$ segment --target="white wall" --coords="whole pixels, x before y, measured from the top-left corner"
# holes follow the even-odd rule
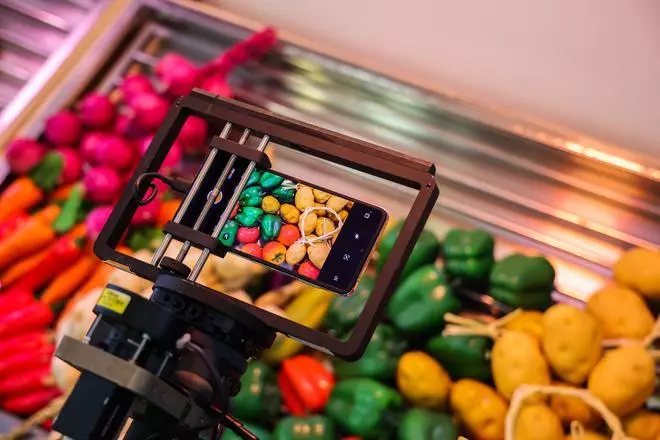
[[[660,0],[290,0],[216,0],[223,8],[281,28],[364,60],[386,71],[396,72],[435,89],[456,91],[474,100],[503,107],[521,114],[531,115],[594,137],[648,154],[658,153],[660,143]]]

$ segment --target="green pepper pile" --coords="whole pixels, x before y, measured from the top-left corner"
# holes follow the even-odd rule
[[[493,237],[485,232],[454,229],[447,234],[443,243],[429,230],[422,233],[402,274],[398,287],[387,305],[383,321],[378,325],[362,358],[354,363],[306,351],[300,343],[283,339],[265,353],[264,360],[252,362],[242,380],[242,389],[234,400],[233,411],[259,438],[269,440],[393,439],[402,440],[455,440],[461,432],[471,438],[492,438],[450,413],[450,389],[454,381],[466,382],[462,388],[479,390],[472,383],[492,385],[490,355],[493,340],[484,336],[443,334],[446,313],[459,314],[465,305],[457,291],[461,284],[486,286],[490,290],[482,292],[511,307],[522,307],[541,310],[547,308],[554,281],[554,271],[545,258],[516,255],[495,261]],[[240,196],[243,203],[233,222],[229,222],[226,227],[231,236],[238,236],[240,228],[256,224],[254,217],[262,219],[258,240],[270,240],[278,234],[277,216],[263,200],[270,195],[284,203],[296,203],[295,191],[284,196],[282,182],[265,174],[251,177],[252,185]],[[374,287],[374,274],[368,273],[361,280],[353,295],[348,297],[334,296],[313,310],[322,312],[313,324],[341,339],[349,337]],[[402,227],[398,224],[390,228],[379,245],[375,263],[376,271],[383,267]],[[459,400],[454,404],[459,407],[464,404]]]

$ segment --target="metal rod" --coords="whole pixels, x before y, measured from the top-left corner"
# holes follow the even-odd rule
[[[236,189],[228,203],[226,208],[215,227],[212,233],[212,237],[218,238],[223,228],[239,198],[242,191],[246,185],[249,178],[256,166],[256,162],[250,162]],[[199,275],[210,254],[209,249],[204,249],[200,257],[188,277],[189,280],[195,281]],[[269,135],[265,135],[257,148],[258,151],[264,151],[269,143],[270,139]]]
[[[146,345],[150,340],[151,339],[149,335],[143,332],[141,341],[132,356],[129,362],[134,363],[135,363],[144,350],[146,346]]]
[[[197,218],[193,226],[193,230],[199,230],[212,206],[216,201],[216,199],[220,193],[221,187],[228,177],[233,167],[237,157],[236,155],[231,155],[224,168],[214,187],[208,195],[204,206]],[[191,246],[191,241],[185,241],[176,259],[180,262],[183,262]],[[238,143],[243,146],[248,140],[250,133],[250,129],[244,129],[243,133]]]
[[[217,150],[213,147],[208,155],[185,198],[184,199],[173,220],[176,224],[180,222],[185,214],[201,185],[203,180],[212,164],[217,154]],[[172,239],[172,235],[168,233],[165,236],[159,247],[152,258],[151,264],[157,266],[165,253]],[[227,138],[233,124],[230,123],[226,123],[219,137]]]

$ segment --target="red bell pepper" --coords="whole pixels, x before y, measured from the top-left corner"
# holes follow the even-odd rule
[[[52,333],[42,330],[37,330],[18,335],[7,339],[0,339],[0,359],[6,358],[22,351],[27,351],[39,348],[53,343],[54,338]]]
[[[24,289],[16,289],[12,288],[10,290],[0,294],[0,318],[12,312],[25,307],[29,304],[36,302],[36,301],[31,291]]]
[[[294,416],[301,416],[323,409],[335,384],[334,376],[322,363],[310,356],[304,355],[299,355],[282,362],[281,368],[278,377],[278,383],[282,392],[282,398],[284,403]]]
[[[0,317],[0,340],[19,335],[26,332],[44,329],[53,321],[54,315],[51,309],[46,305],[40,302],[33,302],[21,308]]]
[[[54,344],[50,344],[39,348],[20,352],[8,357],[0,359],[0,377],[8,377],[11,375],[46,365],[50,365],[55,348]]]
[[[6,219],[0,222],[0,240],[5,238],[18,229],[27,222],[30,218],[29,214],[23,211],[21,211]]]
[[[20,372],[0,379],[0,394],[5,395],[12,396],[24,394],[39,390],[45,387],[51,387],[56,385],[52,374],[50,365],[45,365],[39,367]]]
[[[61,391],[55,387],[45,388],[30,393],[8,398],[3,404],[3,409],[7,411],[15,414],[24,416],[31,415],[43,408],[53,400],[61,395]]]
[[[39,265],[28,272],[12,286],[33,291],[35,291],[43,287],[57,275],[65,269],[71,266],[82,254],[82,249],[85,241],[83,237],[79,236],[80,231],[70,233],[61,237],[58,241],[54,243]]]

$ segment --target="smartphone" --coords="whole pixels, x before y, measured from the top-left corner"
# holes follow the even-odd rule
[[[343,295],[349,295],[354,289],[367,263],[387,220],[387,214],[384,209],[337,193],[329,189],[273,171],[256,168],[252,171],[236,205],[232,207],[230,219],[225,223],[218,240],[232,252],[307,282]],[[221,195],[213,206],[200,230],[210,234],[246,169],[248,165],[237,161],[221,189]],[[201,190],[188,211],[191,215],[183,219],[182,223],[192,223],[196,210],[194,205],[200,206],[206,199],[209,183],[203,184]],[[218,173],[208,173],[217,177]]]

